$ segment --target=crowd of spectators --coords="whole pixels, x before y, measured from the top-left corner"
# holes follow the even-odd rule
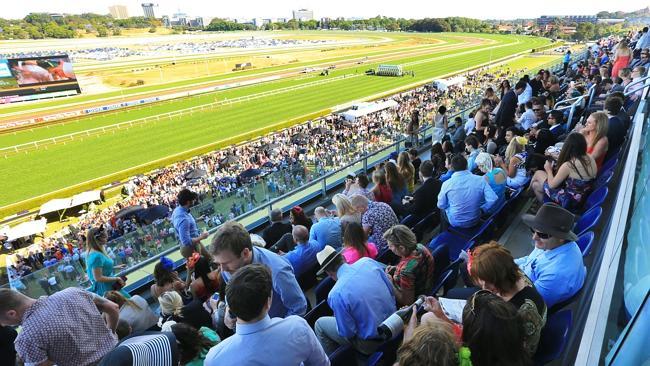
[[[200,195],[174,189],[174,182],[181,183],[171,171],[165,187],[153,188],[157,181],[144,177],[146,194],[164,192],[157,203],[177,204],[173,226],[186,228],[189,238],[178,232],[178,241],[189,243],[187,280],[183,281],[166,256],[156,265],[151,295],[159,303],[158,323],[140,298],[121,292],[125,279],[114,276],[115,265],[105,251],[110,231],[106,222],[92,220],[84,231],[86,269],[95,295],[74,288],[35,300],[13,290],[0,289],[0,324],[24,327],[15,342],[18,355],[28,363],[129,365],[147,353],[161,364],[204,364],[209,366],[236,363],[329,365],[329,358],[340,346],[350,346],[362,362],[385,341],[377,328],[399,308],[423,298],[425,314],[419,318],[415,310],[405,324],[403,342],[397,353],[397,364],[492,365],[530,365],[548,315],[548,309],[572,298],[582,287],[587,273],[572,225],[593,185],[601,158],[618,149],[607,136],[613,122],[623,126],[616,133],[626,134],[629,121],[619,121],[633,97],[610,90],[595,94],[593,105],[582,104],[581,122],[567,120],[567,114],[553,109],[555,102],[603,85],[600,68],[593,74],[584,71],[596,62],[611,70],[619,59],[602,63],[604,42],[615,43],[611,38],[590,49],[587,59],[570,63],[562,75],[541,69],[534,78],[522,77],[512,84],[502,82],[499,97],[492,87],[485,88],[482,102],[469,118],[450,125],[432,95],[439,91],[423,87],[424,92],[399,95],[400,105],[394,110],[380,112],[349,128],[333,116],[319,127],[334,125],[339,129],[317,136],[319,144],[338,151],[333,156],[291,143],[292,135],[315,128],[310,123],[243,147],[219,153],[218,158],[201,157],[190,163],[214,174],[227,174],[216,168],[229,153],[242,159],[233,172],[264,165],[273,155],[254,149],[266,143],[276,143],[280,160],[273,160],[275,169],[292,166],[299,161],[318,162],[331,159],[322,169],[339,163],[337,155],[361,153],[347,148],[356,142],[378,140],[375,130],[389,128],[401,134],[403,125],[429,119],[441,138],[433,140],[430,160],[420,161],[417,149],[392,156],[374,169],[371,188],[366,173],[347,178],[344,192],[333,197],[334,210],[317,207],[312,220],[299,206],[290,211],[291,222],[284,222],[281,211],[271,211],[271,224],[258,239],[233,219],[221,224],[205,249],[189,208]],[[530,184],[531,196],[540,203],[522,217],[535,247],[529,255],[517,258],[495,241],[461,254],[460,275],[465,284],[448,292],[446,297],[467,300],[459,317],[450,316],[431,292],[438,264],[410,227],[399,223],[410,215],[420,218],[433,214],[439,217],[441,229],[470,229],[481,224],[481,217],[499,210],[507,195]],[[326,275],[333,284],[324,301],[331,314],[307,320],[308,300],[300,285],[306,275]],[[54,315],[73,307],[84,314],[83,323]],[[145,193],[128,196],[131,202],[148,203]],[[194,187],[214,189],[207,179]],[[467,137],[451,142],[459,129]]]

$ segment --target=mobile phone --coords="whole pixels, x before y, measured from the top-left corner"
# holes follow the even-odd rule
[[[218,292],[216,292],[212,295],[212,299],[216,301],[219,301],[219,296],[220,296]]]

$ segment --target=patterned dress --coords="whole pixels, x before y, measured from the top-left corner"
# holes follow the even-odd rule
[[[421,244],[417,244],[416,250],[410,256],[402,258],[396,267],[392,277],[392,281],[395,287],[403,291],[413,289],[416,297],[423,294],[427,294],[432,289],[434,278],[433,279],[434,263],[433,258],[428,249]]]
[[[568,177],[562,185],[555,189],[549,187],[547,180],[544,184],[545,202],[554,202],[566,209],[573,212],[580,208],[591,191],[593,187],[594,179],[585,180]]]

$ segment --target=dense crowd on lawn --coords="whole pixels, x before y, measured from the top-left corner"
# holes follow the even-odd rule
[[[123,292],[126,279],[115,276],[113,259],[106,253],[111,231],[106,221],[89,222],[84,229],[86,274],[91,282],[90,292],[73,287],[36,300],[14,290],[0,289],[0,324],[23,327],[19,336],[9,327],[3,328],[5,342],[14,338],[17,354],[25,363],[68,365],[131,365],[146,354],[158,365],[219,365],[245,362],[272,365],[330,365],[330,358],[343,346],[351,347],[357,362],[364,363],[385,341],[379,325],[400,307],[409,306],[423,296],[422,307],[392,331],[402,338],[395,362],[399,365],[528,365],[536,354],[542,330],[551,311],[572,299],[585,283],[586,270],[572,225],[607,166],[604,162],[615,155],[624,142],[637,95],[619,90],[647,72],[639,63],[649,52],[641,48],[636,59],[631,44],[644,45],[645,33],[640,38],[606,39],[591,48],[586,59],[576,61],[567,52],[565,71],[556,75],[546,69],[494,89],[486,87],[479,107],[466,119],[448,120],[447,109],[436,102],[434,88],[398,96],[399,106],[349,127],[333,116],[322,125],[338,126],[311,143],[339,149],[337,154],[355,155],[353,134],[364,141],[381,138],[373,132],[380,128],[410,134],[415,148],[396,154],[375,168],[371,175],[360,174],[347,180],[344,191],[331,199],[336,209],[316,208],[312,219],[299,206],[291,209],[288,223],[276,209],[261,237],[249,234],[242,225],[231,219],[220,225],[207,248],[200,242],[208,236],[200,232],[190,210],[212,186],[208,180],[188,190],[176,177],[185,170],[171,171],[159,202],[175,205],[171,219],[182,255],[187,259],[188,277],[183,281],[171,260],[163,256],[154,268],[151,296],[160,306],[156,315],[144,298]],[[535,248],[529,255],[516,259],[500,243],[488,242],[460,255],[459,277],[464,284],[448,291],[444,297],[468,300],[458,315],[444,310],[432,289],[441,265],[408,224],[430,216],[439,220],[441,233],[474,229],[483,217],[499,212],[512,193],[527,188],[539,204],[521,219],[530,229]],[[289,167],[296,161],[316,163],[327,157],[291,141],[293,135],[316,128],[307,124],[255,144],[277,143],[279,151],[271,155],[248,146],[186,163],[212,172],[228,154],[249,158],[235,169],[259,167],[276,156]],[[433,112],[434,139],[429,160],[419,158],[417,130],[428,109]],[[322,303],[310,305],[323,313],[311,312],[302,287],[314,283],[316,274],[325,275],[333,286]],[[568,110],[552,109],[557,101],[585,95],[594,86],[594,97],[580,105],[574,122],[567,120]],[[137,192],[139,183],[130,198],[139,204]],[[79,317],[59,317],[71,311]],[[147,195],[157,192],[147,187]]]

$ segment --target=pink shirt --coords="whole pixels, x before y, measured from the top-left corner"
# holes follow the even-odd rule
[[[348,264],[352,264],[364,257],[369,257],[372,259],[376,259],[378,252],[375,243],[367,243],[366,247],[369,254],[362,256],[356,248],[351,247],[347,247],[342,251],[342,255],[345,259]]]

